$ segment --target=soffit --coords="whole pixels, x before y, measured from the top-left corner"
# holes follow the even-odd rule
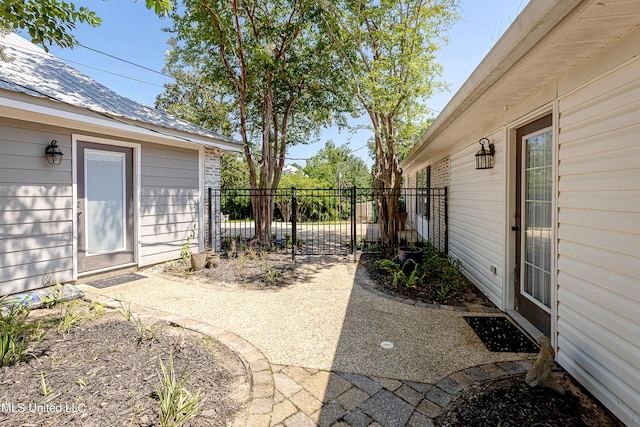
[[[484,136],[479,134],[488,123],[504,115],[504,110],[524,102],[542,89],[552,84],[578,66],[611,46],[640,27],[640,2],[636,0],[582,1],[532,46],[527,46],[526,38],[512,49],[511,55],[518,55],[517,51],[526,47],[520,58],[509,64],[504,61],[496,63],[487,76],[479,81],[475,88],[466,99],[456,99],[461,93],[456,94],[450,103],[433,125],[422,137],[420,146],[410,154],[408,163],[423,162],[447,148],[451,144],[471,137],[479,139]],[[491,59],[492,51],[483,62]]]

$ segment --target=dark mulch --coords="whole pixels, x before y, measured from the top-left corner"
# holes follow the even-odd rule
[[[393,286],[393,279],[388,273],[379,270],[374,267],[375,262],[380,259],[389,258],[389,256],[379,253],[365,253],[360,257],[359,264],[359,268],[364,268],[379,290],[392,295],[398,295],[416,301],[432,304],[439,304],[436,300],[436,287],[429,283],[415,288],[409,288],[402,286]],[[470,282],[465,278],[467,285],[464,293],[446,302],[447,305],[460,306],[474,306],[495,307],[495,305]]]
[[[534,426],[557,427],[582,426],[605,427],[618,425],[604,410],[593,404],[592,400],[564,374],[556,373],[556,379],[565,389],[564,395],[543,387],[531,388],[525,383],[523,375],[489,382],[481,386],[468,388],[452,404],[449,410],[437,419],[436,425],[446,427],[475,427],[496,426],[509,427]]]
[[[3,405],[0,414],[0,425],[7,426],[27,425],[50,426],[158,426],[158,402],[154,386],[159,383],[159,356],[168,367],[169,353],[173,352],[175,371],[180,372],[187,362],[190,375],[186,388],[193,393],[200,389],[200,414],[186,424],[192,426],[222,426],[230,424],[247,399],[248,385],[244,366],[232,352],[215,341],[166,324],[155,324],[150,328],[158,330],[156,337],[140,340],[136,324],[133,320],[128,322],[118,313],[110,312],[99,318],[95,313],[65,335],[59,334],[53,327],[37,350],[36,357],[29,357],[26,362],[0,368],[0,401]],[[37,317],[60,309],[36,310],[30,315]],[[43,397],[42,375],[50,392]]]
[[[177,278],[199,281],[203,283],[213,283],[219,286],[225,286],[235,288],[253,289],[258,290],[279,288],[289,286],[296,278],[295,264],[291,259],[291,255],[274,252],[259,253],[255,251],[247,251],[231,255],[222,255],[214,265],[199,271],[186,272],[181,260],[171,263],[162,264],[149,268],[152,272],[171,275]]]
[[[484,316],[464,316],[464,318],[489,351],[496,352],[514,352],[535,353],[539,351],[539,347],[534,343],[508,319],[504,317]]]

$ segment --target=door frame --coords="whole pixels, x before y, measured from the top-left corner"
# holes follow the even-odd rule
[[[505,169],[504,230],[504,250],[503,254],[504,266],[502,303],[505,311],[524,329],[535,338],[539,331],[534,326],[515,310],[515,304],[516,292],[515,288],[516,250],[516,234],[511,228],[515,223],[515,214],[516,194],[519,190],[516,185],[516,157],[517,145],[522,142],[517,140],[516,130],[545,116],[551,114],[552,118],[553,158],[553,168],[552,172],[553,180],[552,189],[553,193],[552,226],[551,287],[551,313],[550,338],[553,346],[557,349],[557,256],[558,192],[558,137],[559,129],[558,104],[556,100],[541,107],[532,112],[513,121],[504,127],[506,165]]]
[[[140,186],[141,158],[140,154],[141,148],[141,144],[137,143],[83,135],[77,134],[72,134],[72,214],[73,240],[72,244],[73,250],[73,280],[86,275],[98,273],[128,266],[140,266],[140,253],[141,253],[139,209],[140,203]],[[84,142],[102,144],[108,146],[131,148],[133,149],[133,208],[134,215],[133,222],[133,238],[134,262],[129,264],[114,266],[88,272],[79,273],[78,270],[78,142]]]

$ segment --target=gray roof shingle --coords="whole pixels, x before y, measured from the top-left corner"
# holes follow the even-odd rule
[[[114,118],[121,118],[136,122],[140,125],[153,125],[172,131],[186,132],[195,136],[214,139],[227,144],[240,144],[234,140],[168,114],[162,111],[151,108],[120,95],[68,65],[62,60],[44,51],[16,34],[0,35],[0,43],[4,48],[4,56],[10,58],[10,62],[0,59],[0,88],[29,95],[53,100]]]

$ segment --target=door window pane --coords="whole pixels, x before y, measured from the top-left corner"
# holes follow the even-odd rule
[[[86,203],[85,208],[86,240],[87,255],[93,255],[117,252],[125,249],[125,154],[93,150],[85,150],[85,193]]]
[[[552,152],[552,132],[548,130],[524,139],[525,153],[524,189],[525,193],[523,210],[524,216],[524,268],[522,280],[522,292],[545,307],[550,308],[551,290],[552,222],[553,185]]]

